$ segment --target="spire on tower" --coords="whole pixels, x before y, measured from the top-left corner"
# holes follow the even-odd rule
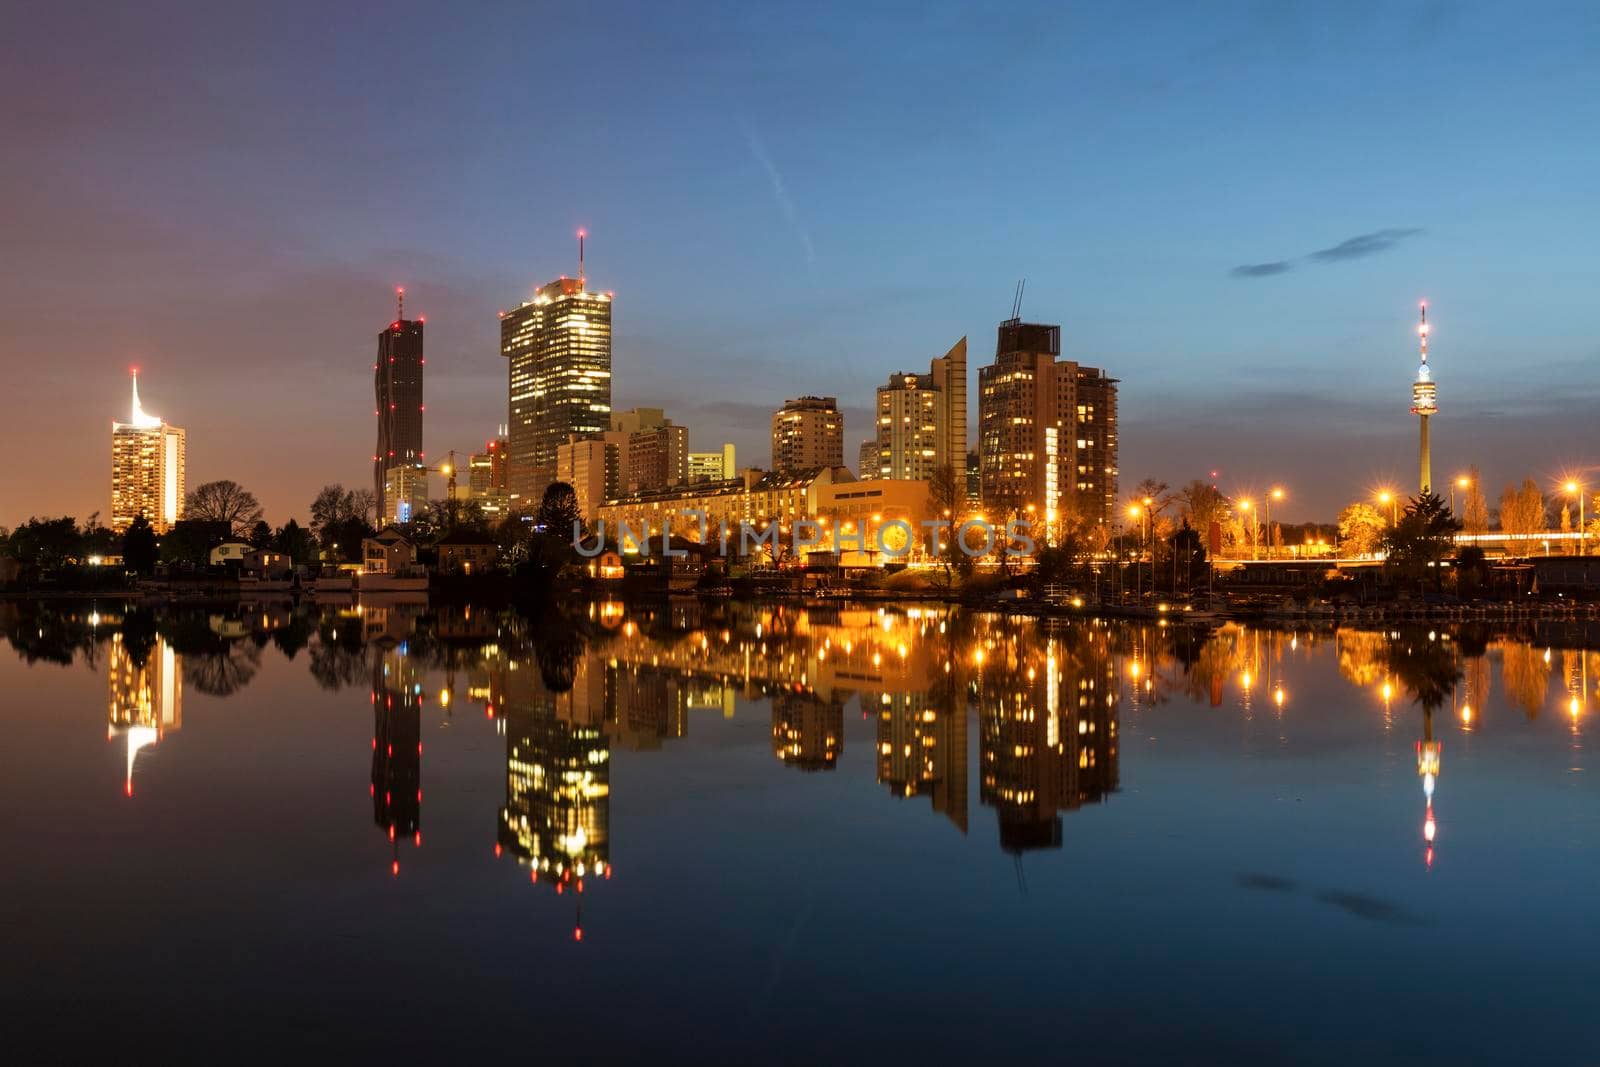
[[[581,228],[577,231],[579,254],[579,267],[578,278],[581,283],[585,278],[584,249],[584,244],[586,236],[586,231]]]
[[[396,287],[397,305],[397,322],[404,321],[404,312],[403,308],[404,292],[404,287]]]

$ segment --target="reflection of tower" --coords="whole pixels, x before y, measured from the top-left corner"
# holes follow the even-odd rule
[[[1061,825],[1058,812],[1101,800],[1118,788],[1118,717],[1115,669],[1109,655],[1091,644],[1066,652],[1057,638],[1044,641],[1044,660],[989,673],[979,691],[981,726],[981,801],[997,808],[1002,848],[1010,852],[1061,847]]]
[[[888,786],[891,792],[904,796],[928,794],[934,810],[944,813],[965,834],[968,824],[967,801],[967,745],[965,708],[956,708],[940,694],[914,693],[884,693],[879,697],[877,737],[878,749],[878,780]]]
[[[1426,301],[1421,306],[1421,321],[1418,329],[1420,340],[1421,360],[1416,379],[1412,387],[1412,413],[1419,416],[1420,430],[1419,459],[1419,474],[1420,492],[1425,495],[1431,491],[1431,466],[1429,424],[1430,418],[1436,411],[1436,384],[1432,381],[1428,358],[1428,344],[1429,326],[1426,319]]]
[[[843,704],[837,700],[825,700],[816,695],[802,692],[780,691],[772,697],[772,742],[774,756],[785,764],[807,771],[833,770],[843,747]]]
[[[179,658],[170,644],[158,635],[141,660],[119,632],[113,634],[108,663],[108,739],[121,734],[126,738],[127,749],[124,791],[127,796],[133,796],[133,776],[137,754],[142,749],[156,743],[169,732],[178,730],[182,723],[182,682]]]
[[[496,853],[509,849],[519,862],[528,862],[532,881],[548,880],[560,894],[570,888],[581,895],[587,876],[609,878],[609,747],[599,726],[577,724],[558,718],[546,700],[512,709],[504,722],[506,742],[506,801],[500,812]],[[582,940],[581,923],[575,927],[575,938]]]
[[[385,654],[374,666],[372,697],[374,720],[371,771],[371,793],[375,823],[386,831],[393,844],[392,873],[399,874],[398,837],[409,836],[420,846],[421,763],[420,714],[422,700],[420,679],[408,656],[404,643]]]
[[[1417,769],[1422,781],[1425,798],[1425,818],[1423,830],[1426,848],[1425,863],[1431,868],[1434,855],[1433,845],[1436,828],[1432,803],[1436,782],[1441,769],[1441,742],[1433,738],[1431,709],[1425,709],[1423,739],[1417,743]]]

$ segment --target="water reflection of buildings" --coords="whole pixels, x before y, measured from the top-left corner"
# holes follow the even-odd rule
[[[385,830],[392,845],[391,871],[399,874],[399,837],[410,837],[416,846],[421,846],[420,817],[422,793],[420,777],[422,752],[421,727],[422,688],[420,673],[415,667],[404,643],[385,651],[373,664],[372,702],[374,719],[371,771],[371,794],[374,823]]]
[[[893,794],[902,796],[929,795],[932,809],[948,817],[965,834],[968,828],[967,743],[968,718],[964,694],[955,691],[954,682],[926,691],[878,694],[877,777]]]
[[[112,635],[108,660],[108,739],[122,736],[126,743],[125,795],[133,797],[136,757],[142,749],[155,744],[169,733],[181,729],[183,688],[180,657],[164,638],[157,636],[142,655],[133,650],[119,631]]]
[[[778,691],[771,696],[772,742],[774,756],[786,765],[806,771],[834,770],[843,747],[843,702],[836,693],[832,698],[805,691]]]
[[[981,801],[997,809],[1002,849],[1012,852],[1061,846],[1060,814],[1103,799],[1118,788],[1118,687],[1113,659],[1101,635],[1070,631],[1064,638],[1020,628],[990,644],[976,676],[980,723]]]
[[[529,867],[531,882],[552,884],[558,895],[573,889],[575,904],[574,938],[582,940],[581,896],[588,878],[610,879],[609,826],[610,752],[599,729],[564,722],[546,711],[516,712],[502,722],[506,737],[506,801],[500,812],[496,856],[506,849]]]

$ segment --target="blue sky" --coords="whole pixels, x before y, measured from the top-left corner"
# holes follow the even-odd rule
[[[873,387],[894,370],[919,369],[967,333],[975,366],[987,361],[1018,278],[1027,277],[1024,317],[1062,324],[1065,353],[1122,379],[1123,484],[1149,474],[1177,484],[1218,468],[1225,489],[1287,485],[1286,518],[1324,517],[1382,480],[1409,483],[1416,426],[1407,413],[1417,299],[1429,299],[1441,411],[1433,432],[1438,477],[1477,463],[1491,486],[1600,464],[1590,418],[1600,344],[1595,198],[1600,150],[1600,10],[1590,5],[1329,4],[967,5],[485,5],[215,6],[153,4],[118,12],[40,4],[13,9],[0,79],[7,150],[0,354],[6,373],[0,520],[108,509],[108,422],[126,408],[126,366],[143,366],[146,407],[189,429],[190,482],[231,476],[258,492],[274,522],[300,515],[322,483],[366,484],[372,447],[370,359],[398,283],[428,320],[428,451],[474,448],[504,419],[504,368],[496,353],[496,312],[576,264],[575,229],[588,227],[590,280],[617,293],[614,403],[666,406],[700,450],[733,439],[746,463],[766,462],[766,414],[787,396],[825,392],[847,407],[847,458],[865,433]]]

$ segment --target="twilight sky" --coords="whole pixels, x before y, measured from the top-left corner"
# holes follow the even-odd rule
[[[1027,277],[1024,318],[1062,324],[1064,354],[1122,379],[1122,486],[1149,474],[1177,484],[1218,468],[1225,491],[1285,484],[1284,519],[1323,518],[1380,482],[1413,483],[1416,425],[1408,410],[1417,298],[1429,299],[1441,413],[1433,422],[1436,481],[1476,462],[1495,496],[1507,479],[1600,468],[1594,417],[1600,349],[1600,8],[1592,4],[1004,4],[632,4],[170,4],[10,3],[0,64],[0,249],[0,525],[43,514],[109,515],[109,421],[127,414],[129,365],[140,365],[145,406],[189,431],[189,484],[229,476],[257,492],[274,524],[299,516],[324,482],[368,485],[373,438],[371,360],[398,283],[428,326],[427,451],[479,448],[506,413],[495,313],[576,264],[575,229],[588,227],[590,283],[616,292],[614,404],[665,406],[700,451],[732,439],[744,464],[766,465],[768,413],[788,395],[836,394],[847,411],[847,463],[866,432],[873,388],[893,370],[916,370],[968,333],[975,385],[1019,277]]]

